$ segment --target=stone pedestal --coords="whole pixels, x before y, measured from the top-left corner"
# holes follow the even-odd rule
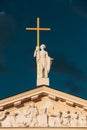
[[[48,85],[49,87],[49,78],[37,78],[37,86],[44,85]]]

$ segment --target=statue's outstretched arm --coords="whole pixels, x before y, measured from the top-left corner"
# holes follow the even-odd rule
[[[51,60],[53,60],[55,59],[50,57]]]
[[[36,49],[34,52],[34,57],[36,57]]]
[[[34,57],[38,56],[37,55],[38,50],[39,52],[39,47],[37,45],[36,48],[34,52]]]
[[[46,51],[46,56],[50,58],[51,59],[49,60],[54,60],[54,58],[51,58],[52,57],[48,56],[48,53]]]

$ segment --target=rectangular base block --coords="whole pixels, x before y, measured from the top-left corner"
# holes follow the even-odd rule
[[[49,78],[37,78],[37,86],[44,85],[48,85],[49,87]]]

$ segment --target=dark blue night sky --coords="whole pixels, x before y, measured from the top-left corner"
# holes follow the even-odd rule
[[[50,79],[50,87],[82,98],[87,100],[87,0],[7,0],[0,0],[0,99],[1,99],[20,93],[31,89],[36,88],[36,67],[35,60],[33,54],[36,44],[36,31],[26,31],[25,28],[28,27],[36,27],[36,18],[40,16],[41,23],[41,27],[50,27],[53,29],[50,31],[41,31],[41,43],[45,44],[47,48],[46,49],[50,56],[54,58],[54,61],[52,65],[51,71],[49,75]]]

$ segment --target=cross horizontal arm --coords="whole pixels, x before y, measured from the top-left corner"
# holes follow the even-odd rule
[[[46,31],[44,30],[49,31],[52,29],[50,28],[26,28],[26,30],[43,30]]]

